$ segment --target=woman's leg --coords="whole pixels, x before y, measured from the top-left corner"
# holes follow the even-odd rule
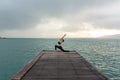
[[[65,51],[64,50],[62,47],[62,46],[55,45],[55,50],[57,50],[57,48],[61,50],[61,51]]]
[[[64,52],[70,52],[68,50],[64,50],[62,46],[55,45],[55,50],[57,50],[57,48]]]
[[[59,49],[64,52],[66,51],[61,47],[63,46],[59,46]]]
[[[55,50],[57,50],[57,45],[55,45]]]

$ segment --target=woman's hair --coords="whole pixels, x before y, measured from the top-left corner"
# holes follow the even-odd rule
[[[64,43],[64,38],[63,41]]]
[[[58,42],[58,44],[61,44],[61,42]]]

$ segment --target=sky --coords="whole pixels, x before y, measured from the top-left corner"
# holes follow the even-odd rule
[[[70,38],[95,38],[104,36],[109,35],[113,35],[120,34],[120,0],[0,0],[0,36],[10,37],[21,38],[56,38],[62,36],[63,34],[67,34],[67,37]]]

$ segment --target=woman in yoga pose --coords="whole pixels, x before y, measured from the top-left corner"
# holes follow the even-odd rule
[[[57,48],[64,52],[70,52],[68,50],[64,50],[62,46],[61,46],[64,41],[64,37],[67,35],[65,34],[64,36],[60,38],[57,45],[55,45],[55,50],[57,50]]]

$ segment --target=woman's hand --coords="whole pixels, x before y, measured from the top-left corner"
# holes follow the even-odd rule
[[[66,34],[63,35],[66,36]]]

